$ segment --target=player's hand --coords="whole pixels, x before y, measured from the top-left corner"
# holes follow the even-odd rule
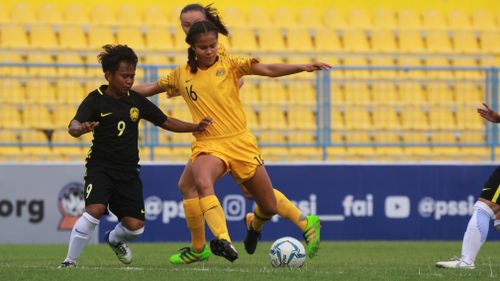
[[[480,115],[483,118],[491,122],[496,123],[500,122],[500,117],[497,112],[496,112],[490,108],[489,107],[486,103],[483,103],[484,108],[478,108],[477,111]]]
[[[304,66],[304,71],[310,72],[318,70],[328,70],[332,68],[331,65],[325,63],[319,62],[314,62],[316,63],[306,64]]]
[[[84,134],[93,131],[98,125],[99,127],[99,123],[98,121],[94,121],[92,122],[85,122],[81,123],[80,130],[80,134]]]
[[[197,129],[197,131],[205,131],[208,126],[213,123],[213,119],[211,117],[207,116],[199,122]]]

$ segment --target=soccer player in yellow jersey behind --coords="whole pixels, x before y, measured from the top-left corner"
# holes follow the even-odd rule
[[[194,183],[199,199],[193,199],[194,205],[199,205],[202,213],[215,237],[210,244],[213,253],[234,262],[238,255],[231,243],[222,208],[214,192],[214,182],[228,171],[238,183],[245,186],[257,204],[250,227],[257,232],[261,230],[263,224],[278,212],[276,197],[271,182],[263,165],[263,161],[253,135],[248,131],[243,108],[239,99],[239,79],[244,75],[257,75],[275,77],[306,71],[312,71],[331,68],[328,64],[316,63],[296,65],[286,64],[262,64],[252,58],[242,58],[230,55],[221,55],[217,54],[218,44],[218,28],[208,20],[194,23],[190,28],[185,41],[191,46],[188,50],[188,64],[178,67],[169,75],[161,79],[156,83],[140,85],[134,89],[144,94],[153,94],[166,91],[170,96],[182,95],[190,110],[194,120],[198,120],[202,114],[207,114],[214,119],[214,123],[205,133],[196,136],[196,141],[193,143],[191,161],[188,165],[191,172],[186,175]],[[317,245],[311,249],[313,254],[317,249]],[[319,223],[315,229],[319,229]]]

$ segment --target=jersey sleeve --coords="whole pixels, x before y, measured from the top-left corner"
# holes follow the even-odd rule
[[[139,94],[138,93],[138,97],[141,99],[142,109],[142,118],[151,122],[157,126],[158,126],[165,122],[168,118],[157,106],[148,99]]]
[[[157,85],[163,90],[166,92],[168,97],[180,96],[179,86],[180,74],[180,67],[176,67],[171,73],[166,76],[161,78],[157,81]]]
[[[227,59],[231,67],[239,77],[251,74],[251,72],[252,64],[257,63],[259,62],[256,58],[246,58],[233,55],[226,55]]]
[[[95,95],[91,93],[85,98],[79,106],[76,113],[75,117],[73,119],[78,121],[82,123],[85,122],[93,121],[97,121],[95,106]]]

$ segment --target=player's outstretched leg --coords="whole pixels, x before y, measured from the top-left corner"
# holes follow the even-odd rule
[[[123,242],[119,242],[118,244],[112,244],[109,240],[109,236],[111,231],[107,231],[105,234],[105,240],[110,247],[115,253],[117,257],[122,263],[126,264],[130,264],[132,261],[132,253],[127,244]]]
[[[317,253],[319,249],[320,245],[320,230],[321,226],[320,221],[318,216],[314,215],[306,216],[307,224],[303,232],[303,236],[307,244],[307,254],[309,258],[313,258]]]
[[[463,260],[456,257],[455,257],[448,261],[440,261],[436,263],[436,267],[443,268],[462,269],[475,269],[475,267],[474,263],[469,264],[464,261]]]
[[[170,255],[169,262],[172,264],[189,264],[202,261],[208,260],[211,255],[211,253],[208,247],[204,246],[202,250],[200,252],[196,252],[193,247],[185,247],[179,250],[179,252],[171,256]]]
[[[247,213],[245,217],[244,221],[246,228],[246,236],[244,242],[245,249],[248,254],[252,254],[255,252],[257,245],[259,239],[260,241],[261,236],[261,232],[259,231],[254,230],[252,226],[252,221],[254,217],[254,213]]]
[[[224,239],[218,239],[216,238],[210,241],[210,248],[213,254],[219,256],[221,256],[232,262],[238,258],[238,254],[232,243]]]

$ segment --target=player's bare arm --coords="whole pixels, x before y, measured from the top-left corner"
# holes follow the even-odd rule
[[[99,121],[87,122],[83,122],[83,123],[73,119],[70,124],[68,128],[68,131],[70,135],[76,138],[84,134],[92,131],[99,125]]]
[[[213,119],[210,117],[206,117],[203,119],[197,124],[190,123],[179,120],[175,118],[174,118],[169,117],[163,124],[159,125],[164,129],[175,132],[201,132],[205,131],[208,126],[213,123]]]
[[[495,123],[499,123],[500,121],[500,116],[497,112],[493,110],[485,103],[483,103],[484,108],[478,108],[477,111],[480,115],[483,118],[491,122]]]
[[[137,85],[136,85],[132,87],[132,90],[137,92],[143,96],[148,97],[164,92],[165,91],[161,88],[159,86],[156,82],[149,82]]]
[[[320,62],[314,62],[316,63],[304,64],[268,64],[256,63],[252,64],[252,74],[257,75],[273,77],[276,77],[288,75],[305,71],[310,72],[320,70],[324,70],[331,69],[331,66],[328,64]]]

